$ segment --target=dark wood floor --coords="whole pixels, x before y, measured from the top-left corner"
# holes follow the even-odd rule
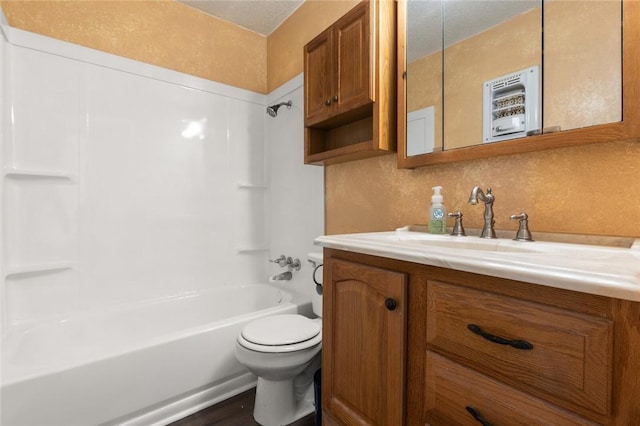
[[[241,394],[170,424],[169,426],[208,426],[212,425],[231,426],[243,426],[258,425],[253,418],[253,412],[255,396],[255,388]],[[311,414],[293,423],[292,426],[315,426],[315,415]]]

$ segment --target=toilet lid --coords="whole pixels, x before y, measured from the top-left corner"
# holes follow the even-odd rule
[[[245,326],[241,333],[242,337],[248,341],[259,345],[274,346],[290,345],[302,342],[311,339],[319,334],[321,329],[320,325],[308,318],[301,315],[292,314],[288,315],[275,315],[256,320],[251,322]]]

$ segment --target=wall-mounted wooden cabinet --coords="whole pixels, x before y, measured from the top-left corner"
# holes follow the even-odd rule
[[[367,3],[362,3],[309,43],[305,48],[305,83],[305,126],[311,126],[348,112],[358,116],[358,109],[364,110],[359,115],[367,114],[373,101],[370,90],[370,74],[369,70],[370,54],[370,9]]]
[[[395,68],[394,64],[396,36],[395,15],[395,2],[367,0],[359,4],[304,47],[305,131],[305,164],[330,164],[383,154],[395,151]]]
[[[398,168],[410,168],[597,143],[640,138],[640,25],[640,1],[630,0],[592,2],[587,1],[493,2],[497,10],[506,10],[506,5],[531,9],[501,22],[490,20],[492,27],[470,35],[458,25],[468,21],[462,15],[468,15],[478,22],[484,22],[465,0],[419,1],[398,0],[398,74],[406,78],[398,78]],[[538,66],[539,107],[530,109],[538,112],[538,130],[520,131],[517,138],[493,142],[485,135],[504,115],[493,107],[489,83],[504,76],[516,76],[523,70],[529,71]],[[516,39],[528,46],[517,50],[518,55],[494,55],[493,53],[507,50]],[[522,91],[526,86],[533,90],[535,79],[514,79]],[[524,104],[506,113],[526,118]],[[490,5],[482,5],[483,13],[491,12]]]
[[[640,336],[637,331],[640,324],[640,303],[349,252],[325,248],[324,261],[323,408],[328,424],[432,425],[473,424],[518,425],[640,425],[637,396],[640,392]],[[394,323],[384,305],[385,294],[394,288],[405,297],[399,304],[406,322]]]

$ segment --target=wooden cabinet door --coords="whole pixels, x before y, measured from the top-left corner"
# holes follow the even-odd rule
[[[330,28],[319,35],[307,45],[305,47],[304,56],[304,77],[305,127],[327,119],[332,115],[333,107],[331,99],[335,74],[333,68],[332,29]]]
[[[403,419],[405,379],[404,362],[406,339],[406,321],[407,315],[406,302],[406,274],[340,260],[329,259],[325,264],[323,307],[322,404],[325,411],[340,424],[355,425],[402,425]]]
[[[370,4],[366,0],[355,7],[332,26],[319,35],[305,46],[304,55],[305,103],[305,126],[311,126],[343,113],[371,104],[372,100],[370,82]]]
[[[334,105],[336,114],[347,112],[372,102],[370,86],[371,81],[370,76],[370,7],[369,2],[362,2],[334,24],[335,50],[336,66],[335,64],[336,81],[332,96],[332,101]]]

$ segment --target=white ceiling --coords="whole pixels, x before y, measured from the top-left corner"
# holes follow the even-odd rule
[[[442,50],[443,46],[450,46],[472,36],[537,7],[541,7],[541,0],[448,0],[443,2],[431,0],[409,0],[407,4],[407,58],[408,62],[438,51]]]
[[[407,28],[409,36],[407,44],[409,62],[426,55],[441,50],[443,45],[448,46],[489,28],[505,20],[539,6],[542,0],[448,0],[444,2],[437,0],[408,0],[407,15]],[[301,6],[304,0],[176,0],[179,2],[199,10],[209,15],[214,16],[248,29],[265,36],[270,34],[297,9]],[[442,26],[443,16],[446,21],[444,39]]]
[[[205,13],[222,19],[258,33],[267,36],[272,32],[298,8],[301,6],[304,0],[176,0],[179,2],[199,10]]]

